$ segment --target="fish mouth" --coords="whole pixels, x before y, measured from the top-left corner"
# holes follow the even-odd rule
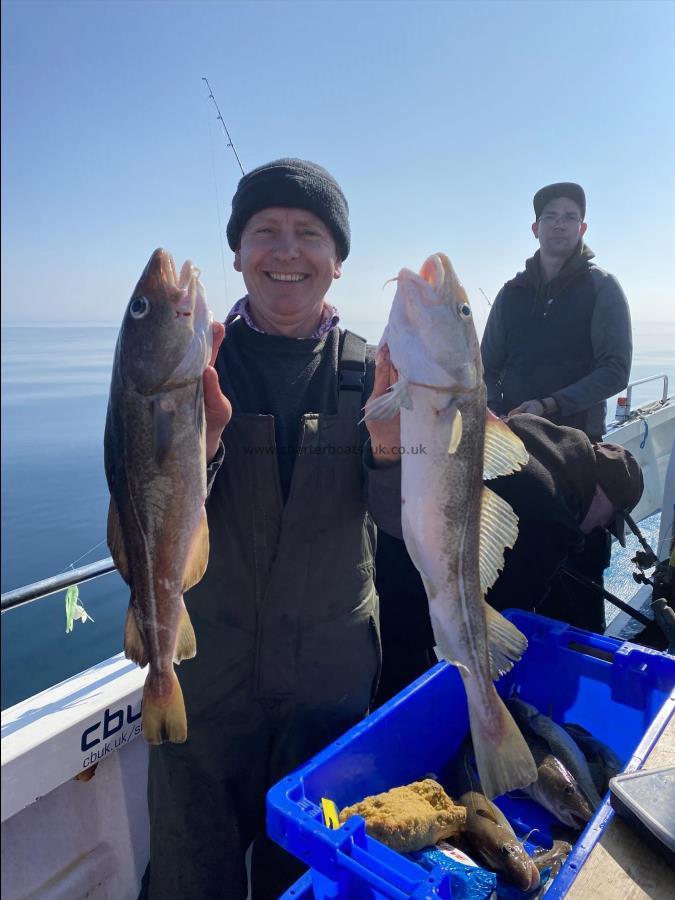
[[[441,253],[436,253],[429,256],[422,265],[418,273],[408,268],[401,269],[397,277],[388,280],[405,284],[410,283],[417,285],[416,299],[420,299],[425,307],[443,305],[446,301],[444,289],[452,268],[447,257]],[[420,282],[424,282],[424,288],[431,287],[432,291],[420,290]]]
[[[572,828],[582,831],[590,820],[590,817],[586,817],[584,814],[566,809],[559,809],[555,815],[562,823]]]
[[[200,271],[189,259],[184,262],[178,275],[172,255],[166,250],[155,251],[160,254],[159,260],[167,296],[174,309],[176,318],[182,319],[193,333],[185,356],[169,379],[169,384],[177,384],[191,379],[196,371],[203,372],[210,358],[212,343],[212,315],[207,303],[204,289],[200,281]]]
[[[199,275],[199,271],[190,260],[186,260],[181,267],[180,275],[176,278],[176,268],[172,257],[168,253],[172,279],[166,283],[168,296],[174,307],[176,316],[191,317],[195,309],[198,299],[197,283]]]
[[[139,281],[136,291],[142,287],[141,293],[152,296],[163,298],[173,306],[176,317],[183,317],[189,320],[194,313],[199,294],[197,284],[200,272],[189,260],[185,262],[178,274],[172,254],[163,248],[158,248],[153,253]]]
[[[591,818],[587,818],[583,815],[576,813],[572,813],[571,816],[573,827],[583,830],[587,824],[590,819]]]
[[[460,304],[469,303],[466,292],[453,267],[447,255],[440,251],[429,256],[420,269],[419,276],[434,288],[438,295],[441,302],[446,303],[451,299]]]
[[[158,248],[152,254],[142,274],[140,281],[148,280],[169,290],[175,289],[178,285],[178,278],[176,268],[172,254],[168,251],[162,248]]]
[[[539,887],[540,883],[540,874],[534,863],[530,859],[529,874],[529,883],[525,889],[527,891],[531,891]]]

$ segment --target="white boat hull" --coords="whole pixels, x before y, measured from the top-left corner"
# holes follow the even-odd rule
[[[148,747],[139,737],[142,687],[146,674],[120,654],[3,712],[2,717],[2,900],[133,900],[137,897],[141,879],[148,857],[149,831],[146,796]],[[88,775],[96,767],[90,780],[76,780]]]
[[[640,417],[631,420],[615,428],[610,428],[604,437],[605,441],[619,444],[631,452],[642,468],[645,487],[641,500],[632,513],[632,518],[638,522],[661,510],[666,476],[675,440],[675,406],[670,402],[644,418]]]

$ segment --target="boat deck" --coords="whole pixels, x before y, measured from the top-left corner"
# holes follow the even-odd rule
[[[566,900],[639,900],[646,898],[653,900],[668,900],[675,897],[675,872],[661,855],[657,852],[618,816],[614,815],[577,875],[566,895]],[[643,763],[642,770],[658,769],[675,764],[675,710]]]

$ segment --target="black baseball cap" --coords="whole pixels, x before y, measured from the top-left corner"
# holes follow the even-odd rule
[[[551,201],[558,198],[563,197],[573,200],[580,208],[582,221],[585,217],[586,207],[586,200],[583,188],[579,184],[568,182],[561,182],[548,185],[537,191],[533,199],[533,203],[536,219],[538,220],[545,206]]]
[[[614,506],[616,513],[614,520],[605,527],[618,538],[621,545],[625,547],[625,513],[630,513],[638,503],[643,493],[644,483],[640,467],[633,455],[623,447],[615,444],[602,442],[592,445],[595,453],[597,482]]]

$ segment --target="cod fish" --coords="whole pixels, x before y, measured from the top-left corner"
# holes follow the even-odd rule
[[[426,260],[419,274],[401,269],[388,323],[377,352],[386,346],[400,379],[385,394],[366,405],[365,419],[389,419],[401,412],[402,472],[402,528],[406,547],[425,585],[436,644],[441,655],[459,668],[466,692],[474,750],[483,793],[490,798],[530,783],[536,779],[536,767],[522,735],[495,689],[492,679],[509,670],[526,648],[527,640],[514,626],[485,603],[484,596],[502,568],[504,548],[513,546],[517,537],[517,519],[510,506],[483,485],[483,480],[516,471],[528,461],[524,445],[503,422],[487,412],[479,346],[467,296],[446,256],[437,253]]]
[[[585,755],[567,730],[559,725],[551,718],[542,714],[532,705],[516,698],[512,698],[509,702],[510,711],[518,710],[517,721],[526,720],[531,730],[547,743],[553,755],[560,760],[574,778],[594,811],[602,802],[597,790],[590,770]]]
[[[524,793],[549,811],[562,823],[577,830],[581,830],[592,817],[593,811],[575,779],[563,763],[553,754],[548,743],[530,728],[528,713],[521,708],[528,704],[515,704],[510,700],[509,705],[528,743],[537,766],[537,780],[524,789]]]
[[[212,339],[211,315],[197,269],[186,261],[178,277],[172,256],[160,248],[153,253],[127,305],[115,350],[105,433],[105,469],[111,496],[108,519],[108,543],[115,563],[131,590],[124,634],[124,654],[141,666],[150,665],[143,692],[142,733],[150,744],[186,741],[187,725],[183,696],[172,664],[196,655],[195,635],[183,600],[183,592],[201,580],[208,560],[208,529],[204,506],[206,495],[205,424],[202,375],[210,359]]]
[[[457,802],[467,808],[467,821],[462,827],[462,834],[478,859],[509,882],[524,891],[531,891],[539,886],[540,878],[539,870],[517,837],[510,824],[500,809],[481,793],[473,790],[463,794]]]

